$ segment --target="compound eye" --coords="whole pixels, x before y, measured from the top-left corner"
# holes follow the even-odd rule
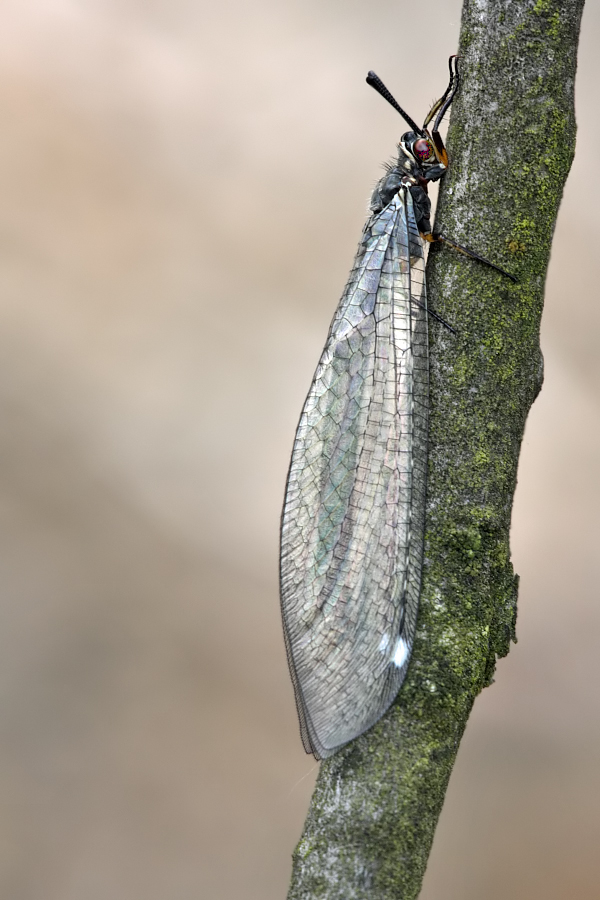
[[[425,139],[420,139],[415,142],[413,149],[417,158],[423,161],[427,160],[433,156],[433,149],[430,143]]]

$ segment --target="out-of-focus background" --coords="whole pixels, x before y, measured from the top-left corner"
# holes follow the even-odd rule
[[[423,9],[408,0],[259,2],[160,0],[4,0],[0,12],[0,891],[3,900],[274,900],[285,897],[292,849],[302,826],[317,767],[301,748],[279,624],[276,572],[279,510],[296,419],[357,244],[371,188],[400,134],[398,117],[363,83],[366,70],[374,67],[416,119],[445,85],[447,57],[457,48],[459,0],[430,0]],[[498,667],[496,684],[479,697],[460,752],[423,888],[423,900],[596,900],[600,895],[600,623],[598,545],[600,486],[600,340],[597,107],[599,7],[590,2],[584,17],[578,83],[579,146],[557,227],[543,325],[546,383],[528,421],[514,515],[513,552],[521,580],[519,643]]]

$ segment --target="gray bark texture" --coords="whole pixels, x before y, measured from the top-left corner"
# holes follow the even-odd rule
[[[375,727],[322,764],[304,831],[294,854],[290,900],[414,900],[418,895],[450,774],[474,699],[492,680],[496,659],[507,654],[515,632],[517,581],[510,562],[509,531],[519,452],[527,414],[542,384],[543,363],[538,340],[545,281],[556,217],[575,144],[574,83],[582,0],[464,0],[460,40],[462,85],[453,106],[448,137],[450,168],[440,191],[436,228],[517,275],[518,284],[438,244],[429,256],[428,281],[430,304],[458,329],[458,337],[431,322],[431,408],[425,567],[416,640],[407,678],[392,709]]]

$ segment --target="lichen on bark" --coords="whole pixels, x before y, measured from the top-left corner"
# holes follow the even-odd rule
[[[462,734],[476,695],[492,681],[496,659],[507,654],[515,632],[517,581],[510,562],[509,531],[519,452],[528,411],[541,386],[543,369],[539,338],[545,279],[556,217],[575,144],[574,89],[577,47],[583,0],[464,0],[460,40],[462,86],[453,107],[447,142],[451,164],[440,193],[435,227],[518,276],[518,284],[446,248],[434,247],[427,268],[429,301],[458,331],[457,337],[431,322],[431,412],[425,564],[417,633],[407,678],[392,709],[374,728],[322,764],[304,831],[295,852],[289,900],[413,900],[418,896],[441,807]]]

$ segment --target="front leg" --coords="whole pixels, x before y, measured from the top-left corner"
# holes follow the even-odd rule
[[[431,212],[431,202],[427,194],[426,187],[426,182],[424,186],[414,179],[410,179],[408,183],[413,203],[414,214],[417,227],[422,237],[428,240],[430,239],[426,236],[431,234],[432,229],[430,220]],[[405,184],[408,180],[409,179],[405,179]]]

